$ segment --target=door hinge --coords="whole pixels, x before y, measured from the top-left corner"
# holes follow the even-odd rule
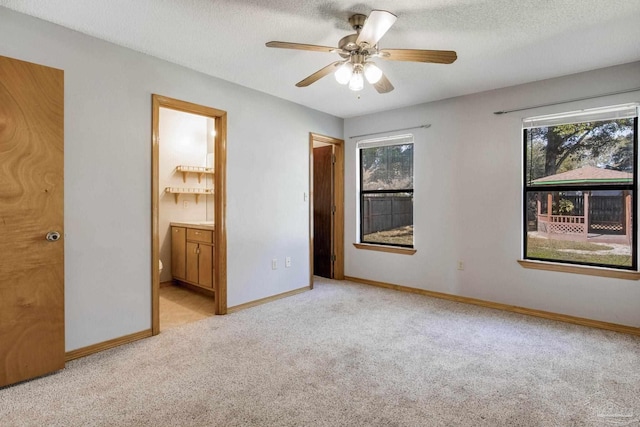
[[[334,204],[331,209],[331,213],[334,214],[335,214],[336,210],[336,206]]]
[[[333,254],[331,256],[331,261],[334,262],[336,261],[336,256],[337,255]]]
[[[332,154],[331,157],[332,164],[335,164],[336,162],[336,158],[335,154]]]

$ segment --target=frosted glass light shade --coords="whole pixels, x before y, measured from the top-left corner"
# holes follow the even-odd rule
[[[362,71],[359,69],[354,71],[349,82],[349,89],[353,91],[359,91],[363,89],[364,85],[364,79]]]
[[[367,62],[364,66],[364,74],[367,80],[371,84],[375,84],[381,79],[383,72],[372,62]]]
[[[353,67],[351,63],[347,62],[342,65],[338,68],[334,74],[336,80],[339,84],[346,85],[350,80],[352,76],[353,72]]]

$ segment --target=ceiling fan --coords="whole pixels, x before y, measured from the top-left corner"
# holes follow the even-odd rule
[[[338,48],[324,46],[275,41],[266,42],[267,47],[338,53],[342,59],[334,62],[319,70],[297,83],[296,87],[306,87],[333,72],[337,81],[341,84],[347,84],[352,91],[363,90],[365,78],[380,93],[386,93],[392,91],[394,87],[381,70],[370,59],[375,58],[381,58],[386,60],[449,64],[457,59],[456,51],[405,49],[382,49],[378,48],[378,42],[396,21],[397,16],[387,11],[379,10],[373,10],[368,17],[361,14],[353,14],[348,21],[356,33],[345,36],[338,42]]]

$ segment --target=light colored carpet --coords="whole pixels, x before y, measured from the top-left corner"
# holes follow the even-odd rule
[[[640,338],[351,283],[317,279],[315,290],[226,316],[212,317],[167,331],[154,337],[68,363],[63,372],[0,390],[0,425],[5,426],[491,426],[599,426],[640,424]]]

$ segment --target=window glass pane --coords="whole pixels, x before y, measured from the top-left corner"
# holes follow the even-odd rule
[[[612,266],[631,267],[633,258],[632,249],[632,228],[633,190],[610,190],[576,189],[576,191],[526,191],[526,258]]]
[[[361,164],[362,190],[366,191],[371,190],[390,190],[413,189],[413,144],[399,144],[401,145],[382,146],[370,148],[363,148],[361,151]]]
[[[362,243],[378,243],[408,246],[413,246],[413,192],[398,192],[392,193],[363,194],[361,204]]]
[[[526,162],[525,175],[526,184],[530,186],[557,185],[628,184],[633,182],[634,155],[633,151],[634,131],[634,119],[619,119],[614,120],[586,122],[528,129],[525,135]]]

